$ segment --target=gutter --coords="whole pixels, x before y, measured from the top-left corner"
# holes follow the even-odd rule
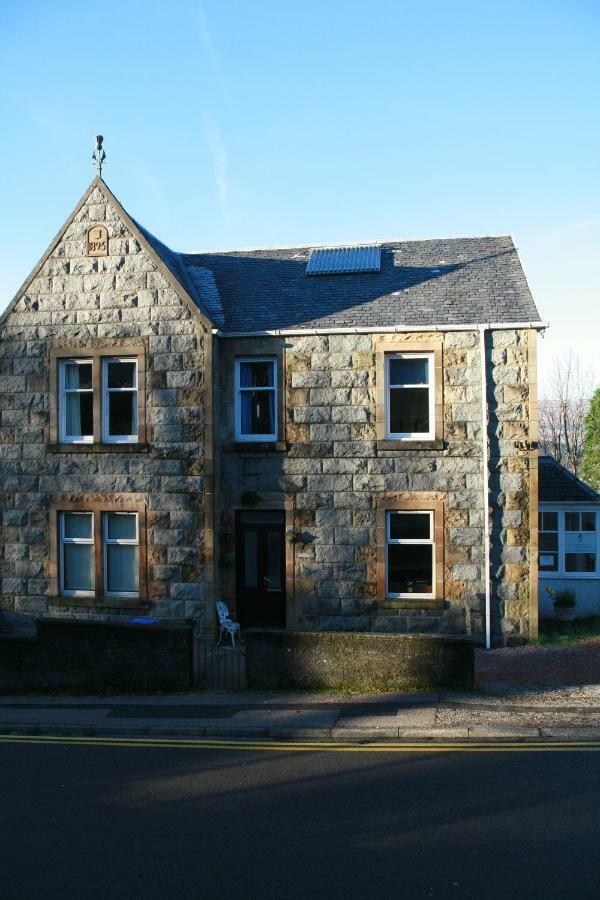
[[[485,595],[485,646],[487,650],[491,649],[491,609],[490,556],[490,527],[489,518],[490,514],[489,497],[489,464],[488,431],[487,384],[486,356],[485,345],[485,333],[491,326],[479,325],[478,329],[480,337],[480,362],[481,380],[482,454],[483,494],[484,520]]]
[[[345,334],[376,334],[422,332],[480,331],[482,329],[491,330],[533,329],[542,331],[549,327],[549,323],[542,321],[531,321],[529,322],[508,322],[477,324],[433,325],[403,325],[375,327],[371,326],[303,328],[289,329],[276,329],[240,332],[224,332],[218,328],[213,328],[212,333],[217,336],[225,338],[235,338],[275,336],[299,336]]]

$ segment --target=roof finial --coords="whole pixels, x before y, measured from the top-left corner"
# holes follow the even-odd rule
[[[106,154],[102,148],[103,139],[103,135],[96,135],[96,150],[93,152],[92,157],[96,165],[97,175],[98,178],[102,179],[102,166],[106,158]]]

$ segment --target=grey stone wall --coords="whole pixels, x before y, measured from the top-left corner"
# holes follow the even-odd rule
[[[376,344],[389,338],[383,335],[312,335],[272,339],[271,352],[282,359],[285,373],[285,450],[257,453],[229,447],[219,454],[221,492],[218,525],[221,553],[220,585],[223,593],[233,604],[233,511],[237,508],[294,504],[294,531],[311,538],[288,549],[288,564],[293,570],[294,612],[288,628],[311,630],[359,630],[469,634],[482,641],[484,629],[484,556],[481,385],[479,333],[459,331],[443,335],[443,450],[383,450],[376,440]],[[493,624],[496,643],[529,635],[529,452],[524,443],[529,437],[527,331],[505,330],[489,335],[487,350],[492,521],[493,561]],[[376,507],[379,499],[444,499],[444,609],[404,608],[377,595]],[[248,350],[230,338],[219,381],[223,395],[233,397],[232,357]],[[216,425],[221,450],[232,438],[231,409],[225,401]],[[435,334],[405,334],[405,341],[431,341]],[[390,343],[403,339],[398,334],[389,336]]]
[[[141,498],[147,503],[148,595],[150,611],[166,615],[204,617],[207,597],[212,596],[210,566],[205,557],[207,538],[205,526],[205,358],[210,349],[211,334],[206,335],[200,319],[182,302],[159,267],[142,248],[103,193],[96,187],[0,329],[0,603],[2,608],[39,615],[51,611],[50,534],[49,507],[61,497],[76,500],[90,498]],[[50,398],[49,348],[54,344],[86,348],[99,339],[107,339],[115,345],[142,341],[146,354],[147,449],[122,452],[56,452],[49,448]],[[87,257],[85,239],[89,226],[104,223],[109,233],[109,257]],[[102,605],[84,609],[74,601],[70,612],[102,613]]]
[[[37,621],[34,634],[28,638],[0,636],[0,693],[61,691],[76,692],[175,691],[188,690],[192,687],[193,669],[192,626],[169,624],[140,625],[46,618]]]
[[[472,641],[438,636],[341,633],[302,633],[286,631],[249,629],[246,638],[246,676],[248,687],[255,690],[300,689],[393,690],[472,687],[474,678],[474,647]]]

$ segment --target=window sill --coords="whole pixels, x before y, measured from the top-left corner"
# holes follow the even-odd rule
[[[391,451],[414,450],[444,450],[444,441],[439,439],[419,441],[407,440],[387,440],[377,440],[376,445],[378,451]]]
[[[150,451],[150,446],[146,443],[125,443],[121,444],[95,443],[88,444],[78,443],[74,444],[66,443],[48,443],[47,448],[48,452],[53,453],[143,453]]]
[[[57,596],[49,599],[49,605],[57,607],[109,608],[114,609],[148,609],[150,605],[149,601],[141,598],[116,598],[61,596]]]
[[[444,609],[445,603],[443,599],[405,599],[387,599],[379,602],[379,606],[384,609]]]
[[[222,445],[223,452],[228,453],[282,453],[287,451],[287,444],[285,441],[251,442],[237,441],[235,442],[227,442]]]

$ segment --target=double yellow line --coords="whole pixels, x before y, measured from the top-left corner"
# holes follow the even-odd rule
[[[508,752],[551,752],[600,751],[600,741],[567,741],[559,742],[541,741],[433,742],[428,741],[355,743],[294,741],[240,740],[155,738],[39,736],[19,735],[0,735],[0,744],[74,745],[78,746],[202,750],[228,750],[291,752],[389,753]]]

